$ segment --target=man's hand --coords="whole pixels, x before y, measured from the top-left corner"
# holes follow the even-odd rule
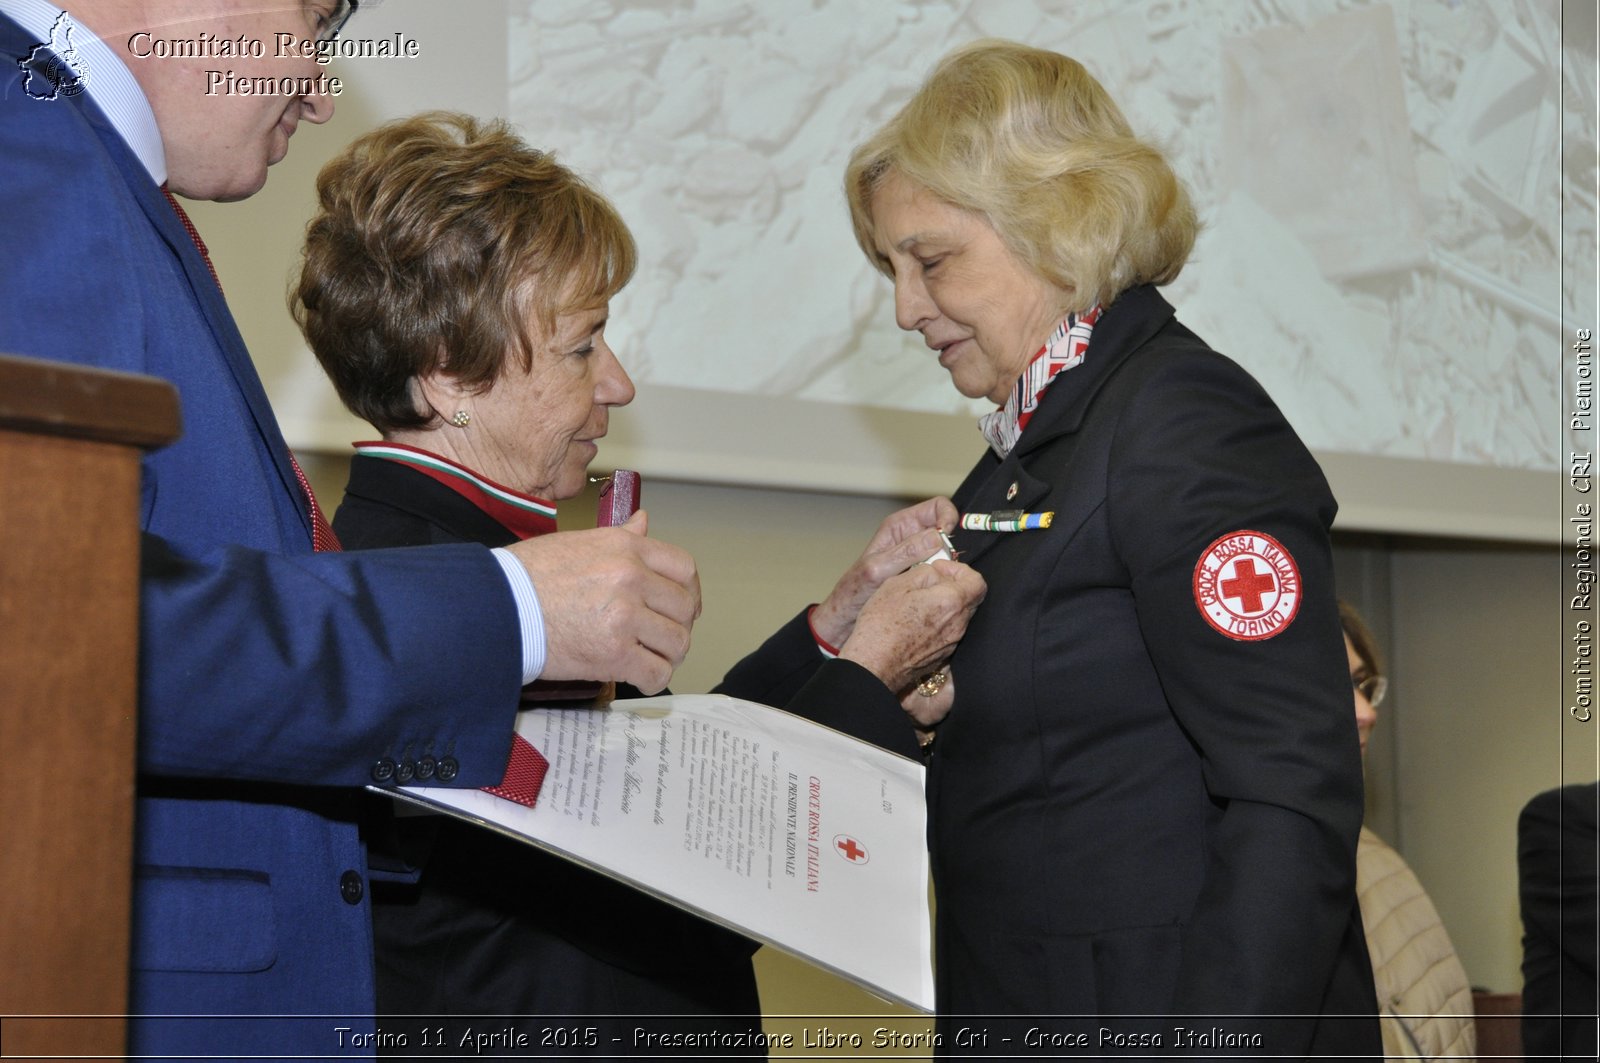
[[[885,581],[938,552],[944,546],[937,533],[954,529],[958,519],[956,507],[946,497],[936,497],[892,514],[884,520],[861,556],[840,578],[827,598],[811,613],[811,623],[817,635],[831,646],[841,647],[849,639],[863,607]]]
[[[691,628],[701,611],[701,592],[694,558],[680,548],[646,537],[647,517],[641,510],[620,527],[553,534],[519,542],[509,548],[526,567],[539,597],[547,641],[546,663],[540,678],[556,680],[612,680],[630,683],[647,695],[662,691],[689,649]]]
[[[987,593],[983,578],[968,565],[943,560],[916,566],[885,581],[860,610],[854,629],[838,656],[854,661],[873,672],[891,690],[901,695],[950,657],[966,630],[970,618]]]

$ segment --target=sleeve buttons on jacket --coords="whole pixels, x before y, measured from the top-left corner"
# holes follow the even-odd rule
[[[459,775],[460,767],[458,762],[453,756],[446,756],[439,761],[436,772],[437,778],[442,782],[449,782],[453,780]]]
[[[364,884],[362,876],[356,870],[347,870],[341,875],[339,886],[341,896],[347,904],[356,905],[361,902],[364,892]]]
[[[379,760],[373,767],[371,774],[373,781],[379,784],[384,784],[389,782],[393,779],[396,772],[396,763],[388,757]]]
[[[416,778],[419,782],[431,780],[434,776],[438,768],[438,763],[435,758],[430,755],[425,755],[417,760],[415,772]]]
[[[416,774],[416,766],[414,761],[404,760],[397,765],[394,776],[396,783],[403,785],[412,782]]]

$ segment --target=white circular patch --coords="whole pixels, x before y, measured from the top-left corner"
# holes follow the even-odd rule
[[[1241,530],[1220,537],[1204,550],[1194,569],[1193,589],[1197,607],[1210,625],[1224,635],[1235,640],[1255,641],[1270,638],[1286,629],[1296,615],[1301,597],[1301,581],[1297,566],[1288,551],[1270,535],[1250,530]]]

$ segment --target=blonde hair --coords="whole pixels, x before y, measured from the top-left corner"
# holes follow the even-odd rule
[[[990,40],[969,44],[947,55],[903,109],[852,154],[844,180],[857,241],[877,269],[892,277],[892,268],[877,249],[871,208],[873,193],[891,170],[957,207],[983,215],[1007,246],[1040,276],[1072,295],[1072,311],[1111,303],[1123,290],[1142,283],[1165,284],[1177,277],[1192,247],[1199,226],[1186,192],[1161,153],[1135,137],[1116,104],[1079,62],[1059,54],[1006,41]]]
[[[433,413],[418,409],[411,381],[442,367],[468,386],[490,388],[513,350],[530,369],[534,352],[526,321],[530,312],[548,335],[559,314],[602,307],[628,282],[636,266],[636,249],[632,236],[611,203],[548,153],[528,147],[503,121],[481,122],[463,113],[431,112],[383,125],[352,142],[318,176],[319,212],[308,227],[300,276],[290,298],[291,311],[347,408],[382,431],[425,427]]]

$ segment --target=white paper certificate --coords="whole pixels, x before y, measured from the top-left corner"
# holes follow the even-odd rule
[[[416,787],[381,791],[500,830],[608,874],[855,981],[884,997],[930,1012],[933,1002],[923,766],[772,707],[716,695],[677,695],[615,702],[607,709],[532,709],[521,714],[517,729],[551,764],[535,809],[474,790]]]

